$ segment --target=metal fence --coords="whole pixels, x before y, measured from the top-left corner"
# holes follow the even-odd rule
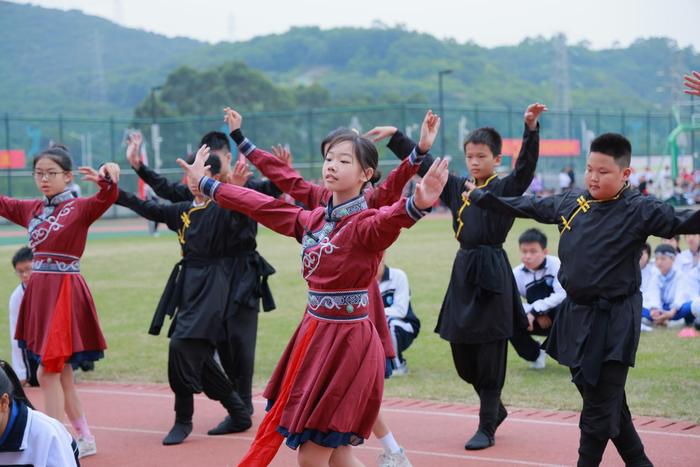
[[[21,197],[36,197],[36,189],[30,176],[32,156],[51,142],[60,142],[68,146],[77,166],[84,164],[95,166],[108,161],[115,161],[125,167],[124,136],[126,128],[138,128],[144,133],[151,159],[153,155],[153,119],[82,117],[21,117],[4,114],[0,127],[0,147],[24,150],[27,156],[24,169],[1,169],[0,174],[0,193]],[[243,128],[247,136],[259,146],[265,148],[275,144],[288,144],[293,153],[295,164],[305,177],[318,178],[322,161],[319,148],[320,142],[329,131],[340,126],[350,126],[364,132],[378,125],[394,125],[417,140],[426,105],[398,104],[358,107],[330,108],[244,114]],[[564,112],[550,110],[541,119],[541,138],[576,139],[581,142],[581,154],[567,157],[542,157],[537,170],[547,185],[553,187],[558,172],[565,166],[572,166],[576,174],[582,175],[585,168],[585,156],[590,139],[599,133],[612,131],[623,133],[631,140],[635,156],[667,155],[667,137],[679,122],[673,112],[656,112],[634,113],[625,111],[575,110]],[[442,110],[444,141],[439,137],[432,150],[436,154],[452,155],[451,170],[458,173],[465,171],[461,142],[469,130],[487,125],[496,128],[504,138],[521,138],[523,126],[523,109],[445,106]],[[156,121],[161,140],[159,150],[161,162],[159,169],[175,177],[180,177],[174,160],[195,149],[202,135],[211,130],[227,131],[220,115],[176,118],[160,118]],[[687,134],[681,145],[685,153],[697,156],[699,131]],[[380,145],[380,162],[388,168],[397,162],[385,147]],[[134,190],[136,186],[135,176],[124,177],[124,188]],[[92,188],[84,187],[88,193]]]

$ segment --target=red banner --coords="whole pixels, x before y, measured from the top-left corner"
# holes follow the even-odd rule
[[[0,150],[0,169],[25,169],[25,150]]]
[[[553,157],[562,157],[579,156],[581,153],[580,141],[576,139],[540,139],[540,156]],[[508,138],[503,140],[502,153],[504,155],[516,157],[519,153],[522,143],[521,139]]]

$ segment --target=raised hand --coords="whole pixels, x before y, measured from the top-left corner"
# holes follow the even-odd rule
[[[281,145],[277,145],[272,147],[272,153],[281,160],[285,162],[288,166],[292,167],[292,155],[288,148]]]
[[[380,140],[393,136],[397,132],[397,128],[392,126],[377,126],[367,132],[363,136],[375,142],[382,141]]]
[[[448,179],[449,173],[447,160],[441,160],[438,156],[416,187],[414,195],[414,203],[417,208],[423,210],[427,209],[434,205],[438,199]]]
[[[692,76],[686,75],[684,77],[684,85],[689,89],[685,89],[684,92],[691,95],[700,96],[700,72],[692,71]]]
[[[187,164],[183,159],[179,158],[176,161],[178,165],[182,168],[185,174],[192,180],[196,181],[197,183],[205,176],[205,172],[209,167],[204,165],[209,156],[210,148],[206,145],[202,145],[199,149],[192,164]]]
[[[140,132],[136,132],[131,134],[128,141],[126,152],[126,156],[127,160],[132,167],[136,170],[140,169],[142,163],[140,155],[140,151],[142,142],[142,136]]]
[[[230,133],[234,131],[241,128],[242,124],[242,116],[237,112],[233,109],[229,107],[224,107],[224,120],[228,126]]]
[[[525,122],[530,130],[536,130],[537,126],[538,119],[541,113],[548,111],[546,105],[539,103],[536,103],[529,105],[524,114],[524,118]]]
[[[117,164],[112,162],[108,162],[101,166],[98,173],[100,177],[110,180],[115,183],[118,183],[120,175],[120,168]]]
[[[439,129],[441,121],[440,117],[433,113],[432,110],[428,110],[424,118],[421,128],[418,146],[419,151],[423,154],[427,153],[433,145]]]
[[[85,181],[92,182],[97,184],[99,180],[99,174],[97,170],[91,167],[87,166],[82,166],[78,168],[78,172],[83,175],[82,180]]]
[[[245,157],[241,154],[238,159],[229,178],[229,183],[239,186],[244,186],[248,180],[253,174],[248,165]]]

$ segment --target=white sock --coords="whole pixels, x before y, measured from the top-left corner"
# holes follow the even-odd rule
[[[393,453],[397,453],[401,451],[401,449],[391,432],[383,437],[378,439],[386,452]]]

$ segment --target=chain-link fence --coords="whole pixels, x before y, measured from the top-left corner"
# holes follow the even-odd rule
[[[157,124],[160,140],[160,161],[158,169],[176,179],[180,176],[175,159],[195,150],[202,135],[211,130],[227,131],[221,116],[145,119],[44,117],[38,118],[3,115],[0,127],[0,147],[25,151],[24,168],[0,169],[0,193],[22,198],[36,196],[36,189],[30,176],[32,156],[52,142],[60,142],[68,146],[76,165],[97,165],[113,160],[126,168],[124,137],[127,128],[136,128],[143,132],[152,166],[154,162],[153,122]],[[328,132],[340,126],[350,126],[364,132],[379,124],[396,126],[417,140],[426,107],[421,105],[398,104],[361,107],[331,108],[244,114],[243,128],[246,135],[260,147],[267,148],[275,144],[286,144],[292,149],[295,164],[305,177],[319,178],[322,161],[319,148],[320,142]],[[672,112],[633,113],[622,110],[615,112],[594,110],[562,112],[551,110],[541,118],[541,139],[576,139],[580,144],[580,154],[541,156],[538,172],[546,187],[555,188],[557,175],[566,166],[571,166],[580,179],[585,170],[585,156],[590,139],[603,132],[621,132],[631,140],[636,158],[648,157],[644,165],[657,164],[652,170],[659,171],[664,160],[655,156],[667,155],[667,137],[679,122]],[[465,170],[461,141],[468,132],[476,127],[489,126],[496,128],[504,138],[520,138],[522,134],[524,109],[445,106],[445,109],[432,109],[443,115],[441,134],[433,146],[433,153],[452,155],[451,170],[463,174]],[[686,154],[697,155],[696,140],[700,133],[696,131],[684,136],[681,149]],[[385,172],[397,161],[384,146],[380,145],[380,160]],[[136,180],[130,170],[125,170],[123,186],[128,190],[136,190]],[[90,193],[95,189],[83,185],[84,193]],[[505,156],[504,165],[511,161]]]

